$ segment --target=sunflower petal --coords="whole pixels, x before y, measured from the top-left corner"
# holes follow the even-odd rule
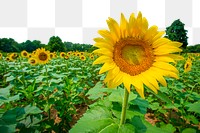
[[[131,76],[128,74],[124,73],[123,82],[125,87],[128,91],[130,94],[130,88],[131,84],[132,80],[131,82]]]
[[[154,66],[161,69],[171,71],[177,73],[179,73],[177,69],[172,65],[164,62],[154,62],[153,65]]]
[[[109,70],[114,68],[115,67],[115,63],[108,63],[106,62],[101,68],[99,72],[99,74],[101,74]]]
[[[167,56],[174,59],[175,60],[184,60],[184,57],[176,54],[167,54],[164,56]]]
[[[143,82],[142,82],[140,77],[137,75],[135,76],[131,76],[132,83],[131,81],[131,83],[135,88],[139,95],[143,98],[145,98],[144,95],[144,89]]]
[[[159,47],[155,49],[154,50],[154,54],[157,55],[162,55],[176,52],[180,52],[183,50],[179,48],[174,46],[166,46],[164,45]]]
[[[113,55],[112,51],[109,50],[105,48],[100,48],[102,49],[97,49],[92,52],[93,53],[105,55],[111,57],[113,57]]]
[[[112,62],[111,58],[107,56],[100,56],[100,57],[96,59],[93,63],[93,65],[97,64],[101,64],[107,62]]]
[[[156,40],[155,40],[152,45],[153,48],[158,48],[156,47],[162,46],[172,41],[166,38],[160,38]]]
[[[175,63],[174,59],[167,56],[156,56],[155,61],[167,62],[171,62]]]
[[[117,76],[120,71],[119,67],[115,66],[112,70],[108,71],[106,78],[104,80],[105,83],[109,81],[110,80],[111,80],[115,77]]]

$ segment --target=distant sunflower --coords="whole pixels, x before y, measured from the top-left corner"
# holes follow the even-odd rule
[[[72,53],[73,52],[67,52],[67,54],[69,57]]]
[[[84,52],[80,52],[80,55],[84,55]]]
[[[91,55],[89,56],[92,61],[94,58],[94,57],[95,56]]]
[[[24,50],[21,52],[21,56],[24,57],[28,57],[29,54],[28,53],[26,50]]]
[[[10,61],[13,61],[19,56],[15,53],[11,53],[9,56]]]
[[[50,55],[49,51],[47,51],[43,48],[39,49],[41,48],[37,49],[35,54],[34,57],[38,62],[38,64],[44,64],[48,63],[48,62],[50,59]]]
[[[64,58],[66,54],[64,53],[66,52],[61,52],[60,55],[61,58]]]
[[[78,51],[76,54],[77,57],[80,57],[81,55]]]
[[[191,71],[192,65],[192,61],[189,57],[184,65],[184,72],[188,72]]]
[[[29,64],[34,65],[38,64],[38,63],[37,59],[36,59],[32,57],[28,59]]]
[[[68,54],[67,56],[66,54],[65,59],[68,60],[69,58]]]
[[[85,59],[87,58],[83,55],[82,54],[79,58],[83,61],[87,60]]]
[[[144,97],[144,84],[156,93],[159,88],[158,81],[165,86],[167,85],[166,81],[163,76],[178,78],[178,70],[172,65],[168,62],[176,62],[174,61],[183,58],[179,55],[173,54],[171,53],[183,51],[179,48],[182,44],[178,42],[173,42],[166,38],[161,37],[166,33],[163,31],[158,31],[158,26],[153,26],[148,29],[148,22],[146,18],[142,17],[141,11],[136,18],[134,14],[130,15],[129,21],[126,20],[123,14],[121,14],[121,20],[119,25],[114,19],[110,18],[106,21],[110,30],[99,30],[98,32],[103,38],[95,38],[95,46],[99,48],[92,53],[101,54],[99,58],[95,60],[93,64],[104,64],[100,70],[100,74],[108,71],[107,75],[104,81],[108,86],[110,88],[114,88],[118,86],[123,83],[129,93],[132,84],[143,99]]]
[[[10,61],[10,58],[8,57],[6,57],[6,61]]]

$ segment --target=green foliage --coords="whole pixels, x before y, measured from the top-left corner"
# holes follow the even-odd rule
[[[52,36],[49,40],[48,45],[48,50],[52,51],[51,52],[55,51],[59,52],[63,52],[66,51],[66,48],[62,41],[60,37],[56,36]]]
[[[19,52],[20,51],[18,43],[13,39],[12,38],[6,39],[8,38],[0,38],[0,51],[7,52]]]
[[[187,39],[188,38],[187,35],[187,30],[184,29],[184,25],[186,25],[179,20],[181,19],[178,19],[174,21],[171,25],[172,26],[167,27],[166,30],[166,37],[173,41],[177,41],[183,43],[182,47],[185,48],[186,48],[188,44]]]
[[[186,50],[185,51],[185,52],[190,53],[200,53],[200,44],[197,44],[193,46],[187,46]]]

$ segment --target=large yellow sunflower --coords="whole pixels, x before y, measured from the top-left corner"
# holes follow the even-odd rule
[[[99,30],[98,33],[103,37],[96,38],[94,39],[95,43],[96,41],[95,46],[99,48],[93,52],[102,55],[97,59],[95,60],[93,64],[100,64],[104,63],[99,73],[103,73],[108,71],[107,75],[104,81],[108,86],[110,88],[114,88],[123,83],[129,93],[132,84],[143,99],[144,97],[144,85],[145,85],[156,93],[159,88],[158,82],[165,86],[167,85],[166,81],[163,76],[178,78],[178,70],[172,65],[168,63],[177,60],[182,59],[182,56],[171,53],[183,51],[179,48],[182,44],[178,42],[171,41],[166,38],[161,37],[166,33],[163,31],[158,31],[158,26],[152,26],[148,29],[148,22],[146,18],[142,16],[141,11],[136,18],[134,14],[130,15],[129,21],[126,20],[123,14],[121,14],[121,19],[119,24],[112,18],[107,19],[107,23],[110,30]]]
[[[38,62],[38,64],[44,64],[48,63],[48,62],[50,59],[50,52],[45,50],[44,48],[41,48],[37,49],[35,53],[33,58],[35,58]]]

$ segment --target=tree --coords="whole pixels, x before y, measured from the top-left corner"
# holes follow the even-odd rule
[[[14,39],[10,38],[0,38],[0,50],[4,52],[19,52],[19,48],[18,44]]]
[[[66,48],[64,44],[61,39],[57,36],[52,36],[49,40],[48,44],[48,48],[51,52],[56,51],[62,52],[66,51]]]
[[[186,48],[188,44],[187,40],[188,36],[187,38],[187,33],[188,31],[184,29],[184,25],[186,25],[179,20],[181,19],[178,19],[174,21],[171,25],[172,26],[167,27],[166,30],[166,35],[165,37],[173,41],[177,41],[183,43],[182,47],[185,48]]]

